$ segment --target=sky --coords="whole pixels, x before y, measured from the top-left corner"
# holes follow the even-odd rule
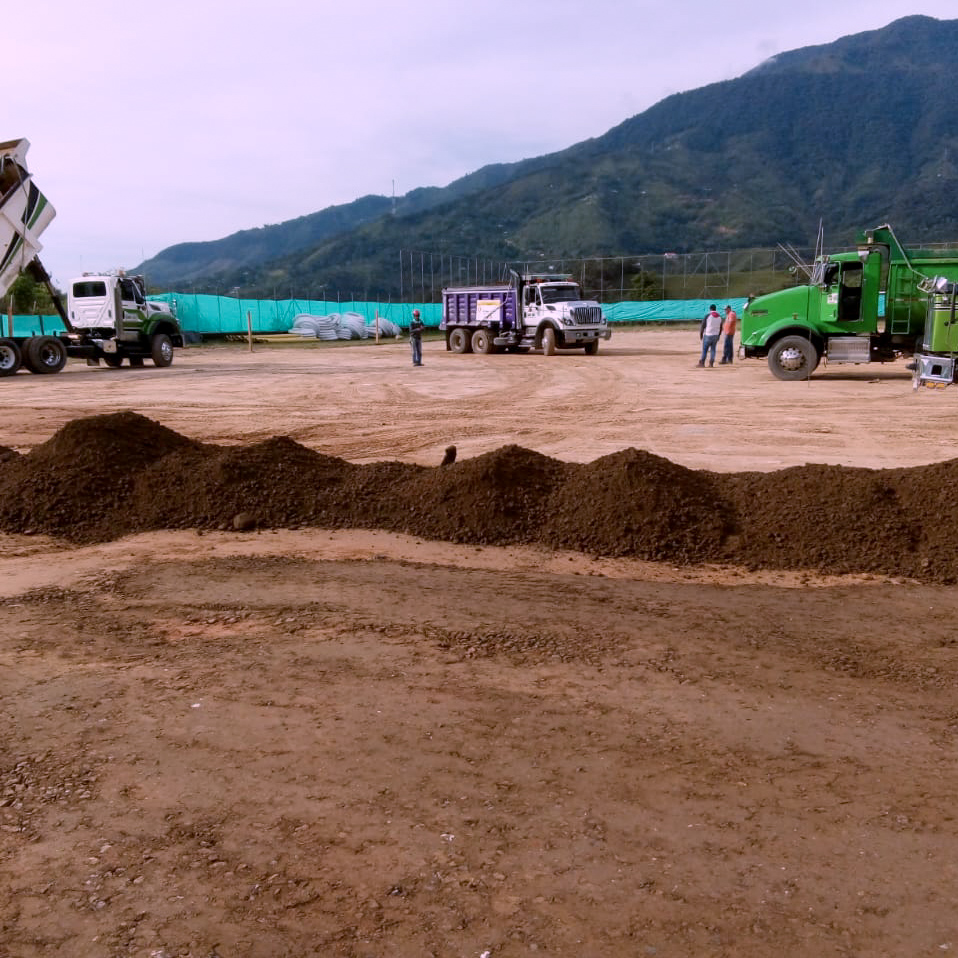
[[[174,243],[214,240],[241,230],[284,221],[371,194],[400,196],[422,186],[443,186],[490,163],[508,163],[557,151],[601,134],[667,96],[740,75],[778,53],[880,28],[910,13],[946,19],[958,18],[956,0],[916,0],[908,6],[889,0],[808,0],[801,4],[771,4],[764,0],[670,0],[486,0],[472,7],[443,0],[256,0],[84,0],[37,0],[4,23],[2,140],[25,137],[32,144],[26,160],[34,181],[58,211],[42,238],[41,259],[60,286],[85,271],[131,268]]]

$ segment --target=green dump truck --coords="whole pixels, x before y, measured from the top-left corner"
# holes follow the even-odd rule
[[[782,380],[807,379],[823,359],[828,364],[890,362],[922,351],[929,305],[928,284],[938,277],[958,282],[958,250],[906,249],[899,243],[890,225],[885,224],[860,234],[856,250],[818,257],[811,269],[809,283],[758,297],[747,303],[742,316],[741,343],[746,357],[766,358],[773,375]]]

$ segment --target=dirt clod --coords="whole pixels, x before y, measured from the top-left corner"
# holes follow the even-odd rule
[[[233,529],[237,531],[249,531],[255,528],[256,524],[256,519],[254,515],[246,512],[236,514],[233,518],[232,523]]]

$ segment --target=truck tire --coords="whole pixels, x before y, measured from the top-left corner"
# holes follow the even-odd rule
[[[449,334],[449,345],[450,349],[453,353],[462,354],[470,352],[472,348],[469,334],[467,330],[460,328],[455,328]]]
[[[119,368],[122,363],[122,356],[110,353],[105,353],[101,356],[104,362],[109,368]]]
[[[129,365],[134,368],[139,368],[144,366],[144,358],[141,356],[129,356]]]
[[[17,344],[11,339],[0,339],[0,377],[12,375],[16,373],[20,368],[22,361],[21,352]]]
[[[590,356],[598,354],[599,349],[599,339],[589,341],[585,344],[584,349],[585,354]]]
[[[556,335],[555,330],[551,327],[546,327],[543,331],[541,339],[542,351],[545,356],[553,356],[556,351]]]
[[[153,362],[156,367],[169,367],[173,361],[173,347],[171,337],[164,333],[158,333],[152,337],[151,344],[151,355]]]
[[[492,353],[494,349],[493,337],[490,331],[486,329],[478,329],[473,332],[471,340],[471,344],[473,352],[486,355]]]
[[[67,354],[65,345],[55,336],[33,336],[26,341],[24,348],[24,363],[31,372],[37,374],[54,374],[60,372],[67,362]]]
[[[773,375],[780,380],[789,381],[801,380],[809,377],[819,364],[820,356],[815,344],[807,338],[800,336],[786,336],[776,342],[768,353],[768,365]]]

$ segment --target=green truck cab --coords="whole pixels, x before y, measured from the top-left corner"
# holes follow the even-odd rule
[[[958,279],[958,250],[904,249],[886,224],[860,234],[856,250],[818,257],[810,271],[809,283],[751,299],[743,311],[741,341],[746,357],[767,358],[771,373],[783,381],[808,378],[824,358],[827,363],[885,363],[920,351],[928,307],[926,285],[930,277],[946,275]]]

